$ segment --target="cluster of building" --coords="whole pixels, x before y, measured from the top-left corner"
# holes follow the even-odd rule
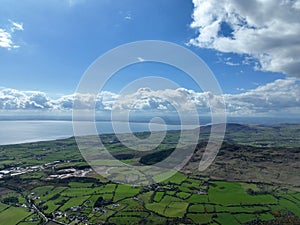
[[[70,168],[66,169],[63,169],[56,172],[56,174],[49,175],[48,179],[63,179],[71,177],[85,177],[88,173],[92,171],[93,170],[89,168],[81,170],[78,170],[74,168]]]
[[[23,174],[32,172],[39,171],[49,168],[54,167],[58,164],[64,162],[62,161],[57,160],[52,162],[46,163],[44,165],[25,167],[27,168],[17,167],[11,167],[6,169],[0,170],[0,179],[11,176],[15,176]],[[50,175],[49,179],[58,178],[63,179],[72,176],[84,177],[87,173],[91,171],[91,169],[79,170],[77,170],[73,168],[68,168],[70,169],[59,170],[56,175]]]
[[[27,173],[32,172],[38,171],[44,169],[44,166],[32,166],[30,167],[23,168],[19,167],[14,167],[2,170],[0,170],[0,179],[6,177],[11,176],[15,176]]]

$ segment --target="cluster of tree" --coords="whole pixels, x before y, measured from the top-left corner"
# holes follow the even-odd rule
[[[105,200],[101,195],[94,204],[94,207],[100,207],[111,204],[113,202],[110,200]]]
[[[139,161],[139,162],[145,165],[152,165],[162,161],[172,154],[172,152],[176,149],[172,148],[170,149],[164,150],[148,154],[144,156],[143,155]]]
[[[15,205],[18,203],[19,203],[19,201],[17,197],[15,196],[9,196],[11,197],[7,197],[2,200],[2,201],[4,204]]]
[[[247,188],[247,193],[250,195],[256,195],[263,194],[267,194],[270,193],[264,190],[254,191],[253,189],[249,188],[248,190]]]

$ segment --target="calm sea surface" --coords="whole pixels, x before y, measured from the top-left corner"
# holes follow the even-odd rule
[[[14,144],[49,140],[62,139],[74,136],[73,132],[72,121],[46,120],[0,120],[0,145]],[[265,124],[288,123],[300,123],[300,118],[284,118],[286,119],[278,118],[238,118],[228,118],[226,122],[231,122],[245,124]],[[100,133],[115,133],[111,123],[107,121],[96,122],[97,132]],[[181,129],[180,125],[167,125],[151,123],[151,130],[155,131],[170,130],[177,130]],[[130,122],[130,128],[132,132],[149,131],[149,123],[134,122]],[[119,127],[119,133],[126,132],[127,122],[115,122],[115,126]],[[182,129],[192,129],[197,127],[197,125],[185,125]],[[209,120],[202,120],[201,125],[209,124]],[[83,134],[87,135],[90,133],[85,133]],[[82,122],[84,127],[85,122]]]
[[[18,121],[0,121],[0,145],[23,143],[41,141],[50,140],[61,139],[69,137],[74,136],[73,132],[72,121],[51,121],[47,120],[43,121],[24,121],[20,120]],[[111,122],[96,122],[96,125],[98,133],[114,133]],[[176,130],[180,129],[180,125],[169,125],[165,126],[161,124],[152,124],[151,128],[153,131],[172,130]],[[131,122],[130,125],[132,132],[149,131],[148,123],[137,123]],[[122,131],[126,127],[127,123],[123,122],[115,122],[115,125]],[[188,125],[183,128],[189,129],[196,128],[196,125]],[[82,122],[84,127],[85,122]],[[90,133],[84,133],[87,135]]]

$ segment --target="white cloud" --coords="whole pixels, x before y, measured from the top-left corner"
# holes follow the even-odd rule
[[[229,61],[227,61],[224,63],[230,66],[239,66],[241,64],[232,62]]]
[[[126,20],[133,20],[132,14],[131,11],[127,11],[127,12],[120,11],[121,14],[124,14],[124,17],[122,17]]]
[[[3,29],[0,28],[0,47],[9,49],[13,48],[13,43],[11,39],[11,34]]]
[[[3,88],[5,89],[0,90],[0,109],[47,109],[52,108],[52,105],[50,101],[51,100],[46,94],[42,92],[32,91],[20,91],[13,89],[7,88]]]
[[[174,112],[176,108],[188,113],[194,106],[198,109],[200,113],[209,113],[211,105],[215,111],[223,107],[223,98],[225,101],[227,110],[230,115],[259,115],[263,114],[272,115],[285,115],[289,113],[299,115],[300,111],[300,85],[296,78],[289,78],[287,79],[279,79],[275,81],[238,94],[225,94],[222,96],[215,95],[209,92],[197,92],[183,88],[159,90],[152,90],[148,88],[141,88],[133,93],[120,96],[112,92],[104,91],[95,96],[89,94],[75,95],[75,94],[63,96],[57,99],[52,99],[43,92],[31,91],[19,91],[14,89],[4,88],[0,89],[0,110],[33,110],[72,110],[74,98],[80,99],[79,109],[85,109],[92,106],[96,102],[96,109],[99,111],[122,110],[132,110],[140,112]]]
[[[144,62],[145,60],[145,59],[141,57],[137,57],[137,60],[140,62]]]
[[[11,49],[19,48],[21,46],[16,45],[13,41],[12,38],[12,34],[17,30],[23,31],[24,30],[23,25],[22,23],[18,23],[11,20],[8,21],[12,24],[8,30],[1,28],[0,29],[0,47],[10,50]]]
[[[23,25],[23,23],[13,22],[15,21],[10,20],[8,21],[12,24],[11,31],[14,32],[15,30],[19,30],[23,31],[24,30]]]
[[[287,79],[279,79],[275,81],[248,91],[243,93],[234,95],[232,94],[225,94],[224,96],[229,112],[236,114],[246,114],[269,113],[291,113],[289,112],[295,113],[299,115],[300,111],[300,85],[296,79],[291,78]]]
[[[289,1],[285,0],[253,0],[249,1],[227,0],[220,1],[216,0],[193,0],[194,5],[193,22],[191,26],[199,31],[199,35],[188,43],[204,48],[211,48],[223,52],[229,52],[248,55],[258,60],[260,64],[259,69],[267,71],[279,72],[291,75],[300,76],[300,41],[299,37],[300,33],[300,0]],[[222,26],[227,25],[227,34],[222,33]]]

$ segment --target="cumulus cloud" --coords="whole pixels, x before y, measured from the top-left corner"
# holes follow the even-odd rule
[[[275,115],[291,113],[299,116],[300,108],[300,85],[296,78],[289,78],[287,79],[279,79],[275,81],[244,92],[239,94],[225,94],[221,96],[213,94],[209,92],[197,92],[183,88],[159,90],[152,90],[148,88],[140,88],[135,92],[130,94],[122,95],[106,91],[101,92],[96,96],[85,94],[75,94],[62,96],[57,99],[52,99],[43,92],[31,91],[19,91],[14,89],[4,88],[0,89],[0,109],[5,110],[51,110],[68,111],[72,109],[74,100],[75,99],[81,103],[77,106],[81,109],[85,109],[95,105],[97,111],[126,110],[130,110],[140,112],[172,112],[179,110],[187,112],[191,111],[195,107],[201,113],[208,113],[212,110],[216,112],[224,107],[224,101],[229,115],[260,115],[264,114],[271,115]]]
[[[246,114],[267,113],[271,114],[278,113],[295,113],[299,115],[300,111],[300,86],[296,79],[280,79],[271,83],[265,84],[267,85],[260,86],[255,89],[240,94],[234,95],[230,94],[224,95],[225,100],[227,103],[227,107],[230,112],[234,114]]]
[[[245,114],[268,113],[294,113],[299,115],[300,111],[300,85],[296,79],[290,78],[288,79],[279,79],[271,83],[261,86],[257,87],[257,88],[237,95],[229,94],[224,95],[225,100],[229,111],[234,114]]]
[[[219,0],[193,0],[194,5],[193,20],[191,27],[197,29],[199,32],[198,36],[190,40],[190,44],[204,48],[208,48],[215,49],[221,52],[244,54],[252,57],[260,62],[256,69],[268,71],[278,72],[291,75],[300,76],[300,41],[299,37],[300,33],[300,0],[253,0],[249,1],[229,0],[217,1]]]
[[[9,20],[10,24],[10,28],[8,29],[6,29],[0,28],[0,46],[1,48],[5,48],[9,50],[11,49],[18,48],[20,47],[13,42],[12,38],[12,34],[17,30],[23,31],[24,30],[23,25],[22,23],[18,23],[11,20]]]
[[[51,100],[46,94],[42,92],[32,91],[19,91],[14,89],[6,88],[1,90],[0,91],[0,109],[48,109],[52,107]]]
[[[175,108],[185,109],[187,111],[191,110],[193,106],[191,98],[194,95],[188,92],[193,92],[182,88],[173,90],[171,89],[160,90],[154,91],[148,88],[139,88],[135,93],[123,96],[120,96],[117,100],[116,104],[112,105],[114,110],[120,110],[124,109],[128,110],[132,109],[133,110],[166,110],[171,111]]]

